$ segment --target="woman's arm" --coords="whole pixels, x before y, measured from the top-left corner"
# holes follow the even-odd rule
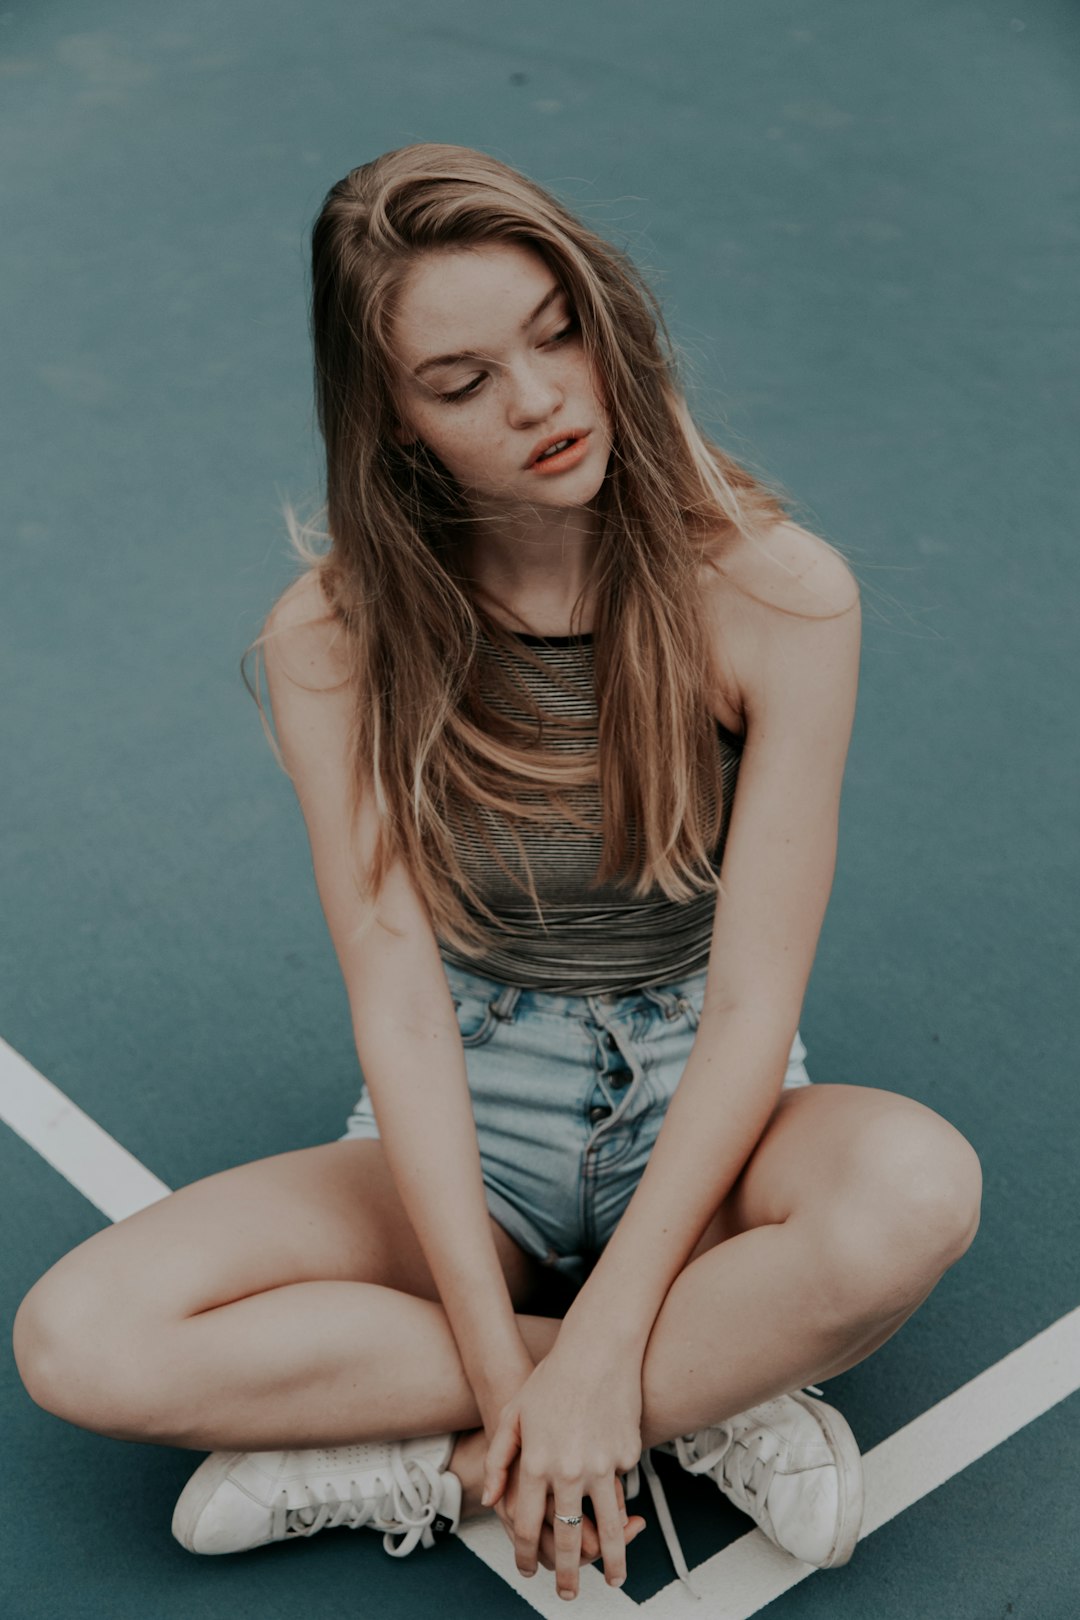
[[[282,596],[270,618],[264,656],[277,739],[305,817],[318,893],[345,981],[360,1064],[370,1092],[388,1162],[405,1209],[422,1247],[487,1427],[534,1366],[520,1335],[492,1236],[460,1033],[430,918],[400,861],[390,870],[379,897],[380,919],[358,945],[353,939],[360,913],[350,868],[351,840],[358,837],[361,862],[371,859],[377,816],[370,799],[364,799],[355,833],[349,818],[347,742],[353,698],[346,683],[342,632],[327,618],[316,580],[307,575]]]
[[[819,938],[835,868],[841,783],[854,719],[860,646],[858,586],[843,560],[819,539],[786,525],[773,542],[785,574],[750,553],[741,565],[747,589],[766,599],[759,603],[718,591],[714,621],[727,666],[737,675],[748,730],[722,866],[723,895],[717,902],[702,1015],[693,1048],[639,1186],[589,1280],[568,1311],[559,1345],[587,1337],[593,1356],[643,1351],[664,1297],[758,1142],[778,1098]]]
[[[611,1472],[627,1466],[630,1430],[641,1421],[640,1374],[647,1343],[665,1296],[750,1155],[777,1101],[829,895],[835,862],[840,788],[854,715],[860,630],[857,586],[844,561],[813,536],[797,530],[777,537],[776,546],[787,564],[779,591],[770,566],[753,556],[744,565],[746,597],[717,590],[717,664],[736,675],[748,731],[722,867],[725,894],[717,901],[702,1018],[688,1062],[635,1193],[589,1278],[567,1311],[556,1345],[510,1404],[489,1449],[486,1476],[489,1494],[496,1497],[518,1445],[524,1489],[518,1496],[518,1567],[535,1566],[533,1537],[548,1479],[561,1478],[566,1501],[608,1490]]]

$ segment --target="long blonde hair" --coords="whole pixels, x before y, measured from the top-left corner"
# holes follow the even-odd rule
[[[701,606],[700,569],[740,537],[756,537],[787,516],[783,498],[706,438],[695,424],[677,379],[675,354],[655,295],[631,262],[538,185],[488,154],[460,146],[421,143],[391,151],[351,171],[328,192],[313,227],[311,310],[317,415],[326,450],[326,541],[286,505],[289,537],[305,571],[315,572],[331,617],[345,630],[352,698],[351,759],[352,813],[369,793],[378,809],[379,835],[365,870],[353,859],[364,934],[375,919],[378,892],[395,858],[402,858],[441,938],[466,955],[479,954],[489,937],[479,917],[499,925],[457,859],[453,827],[468,820],[498,863],[544,915],[515,821],[574,821],[562,790],[598,781],[603,849],[594,883],[614,882],[641,897],[657,887],[676,902],[721,885],[712,858],[724,821],[722,758],[705,695],[709,646]],[[494,242],[514,242],[538,253],[567,293],[608,407],[614,442],[608,474],[596,498],[599,538],[582,598],[592,597],[598,747],[586,755],[545,746],[544,737],[575,724],[546,714],[483,640],[535,657],[493,618],[462,572],[454,535],[470,517],[461,489],[424,445],[397,443],[391,330],[397,292],[417,254]],[[513,873],[490,839],[479,806],[507,819],[522,867]],[[519,721],[489,701],[493,684],[531,718]]]

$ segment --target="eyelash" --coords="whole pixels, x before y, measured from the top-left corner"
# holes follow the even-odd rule
[[[440,394],[440,398],[447,403],[453,404],[460,403],[475,394],[478,384],[483,379],[478,378],[467,384],[463,388],[447,394]],[[549,342],[560,342],[573,335],[577,328],[577,320],[572,318],[568,324],[553,335]]]

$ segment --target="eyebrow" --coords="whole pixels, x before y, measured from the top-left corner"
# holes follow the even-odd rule
[[[413,375],[419,377],[425,370],[481,357],[473,350],[430,358],[424,361],[414,369]],[[520,331],[525,332],[547,308],[564,290],[560,283],[554,283],[532,312],[519,326]]]

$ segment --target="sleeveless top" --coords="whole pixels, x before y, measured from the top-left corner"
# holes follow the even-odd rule
[[[469,826],[455,828],[455,850],[470,881],[499,920],[498,928],[466,904],[467,913],[492,935],[493,945],[480,956],[467,957],[439,938],[441,956],[461,968],[506,984],[568,994],[622,993],[679,980],[706,970],[717,896],[708,890],[679,903],[658,889],[639,899],[610,882],[592,889],[603,840],[567,822],[565,838],[527,821],[515,825],[527,852],[544,917],[543,927],[530,897],[507,877]],[[598,742],[592,635],[542,637],[514,632],[515,639],[534,648],[546,667],[538,669],[486,639],[488,654],[504,665],[510,658],[542,711],[592,721],[580,735],[545,738],[546,745],[564,751],[593,750]],[[742,751],[742,740],[716,722],[723,761],[723,818],[719,842],[710,859],[719,871]],[[480,805],[476,810],[506,863],[520,877],[524,876],[512,834],[500,814]],[[567,787],[563,794],[573,810],[594,825],[599,822],[599,783]],[[525,718],[526,713],[488,691],[492,707]],[[549,667],[569,685],[570,692],[546,674]]]

